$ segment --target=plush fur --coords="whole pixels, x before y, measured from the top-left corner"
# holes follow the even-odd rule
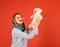
[[[34,28],[36,25],[38,20],[40,20],[40,22],[43,18],[41,14],[42,13],[42,9],[40,8],[35,8],[33,12],[34,14],[30,17],[32,20],[31,25],[30,23],[29,27]]]

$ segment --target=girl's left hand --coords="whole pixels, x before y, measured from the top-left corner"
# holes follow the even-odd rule
[[[38,17],[36,20],[36,25],[34,26],[38,27],[40,23],[40,19]]]

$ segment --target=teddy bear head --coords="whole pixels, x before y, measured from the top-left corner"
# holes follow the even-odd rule
[[[41,14],[42,10],[41,8],[35,8],[34,10],[34,14]]]

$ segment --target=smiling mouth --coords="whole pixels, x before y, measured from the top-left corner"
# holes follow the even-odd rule
[[[23,20],[20,20],[21,23]]]

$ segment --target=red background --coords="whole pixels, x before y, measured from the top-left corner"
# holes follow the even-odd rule
[[[0,0],[0,47],[10,47],[12,38],[11,37],[12,24],[11,20],[12,22],[12,17],[14,13],[19,12],[23,15],[24,21],[26,26],[28,27],[28,26],[31,21],[31,19],[29,18],[32,14],[33,10],[35,7],[39,7],[43,9],[43,13],[42,14],[44,18],[41,22],[41,24],[39,26],[39,32],[38,36],[37,36],[30,40],[28,40],[28,47],[60,47],[60,0]]]

